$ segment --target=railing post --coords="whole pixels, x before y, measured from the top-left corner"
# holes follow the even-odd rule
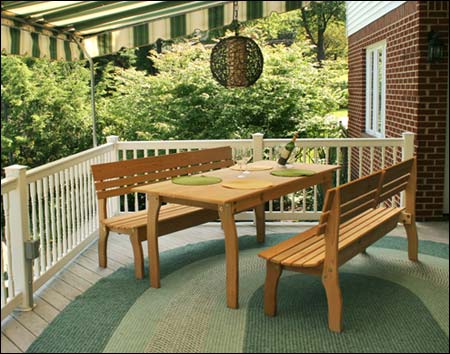
[[[253,143],[253,161],[258,161],[263,160],[264,150],[264,139],[263,141],[264,134],[260,133],[256,133],[252,135]]]
[[[414,156],[414,152],[415,148],[414,143],[415,134],[410,132],[404,132],[402,135],[404,140],[403,145],[402,161],[412,158]]]
[[[415,148],[414,144],[415,134],[411,132],[403,132],[402,135],[404,141],[403,142],[402,160],[404,161],[413,157],[414,155]],[[405,196],[405,192],[401,192],[400,197],[400,204],[403,208],[404,207],[406,202]]]
[[[22,304],[18,309],[24,311],[30,311],[33,307],[33,280],[32,271],[28,268],[32,267],[32,262],[27,261],[25,251],[25,242],[30,241],[28,206],[28,198],[26,176],[26,166],[18,165],[13,165],[5,168],[6,177],[17,177],[17,188],[10,193],[10,219],[9,223],[10,227],[11,258],[12,262],[11,266],[13,277],[14,286],[17,292],[22,292]]]
[[[113,144],[113,151],[111,155],[111,162],[117,161],[118,157],[118,148],[119,136],[111,135],[113,136],[108,136],[106,139],[107,143],[109,143]]]
[[[118,150],[119,136],[113,135],[106,137],[107,144],[108,143],[114,144],[113,145],[113,149],[111,153],[110,160],[109,162],[114,162],[118,160]],[[120,197],[112,197],[114,198],[109,198],[110,200],[109,211],[108,215],[112,216],[114,215],[118,215],[120,212]]]

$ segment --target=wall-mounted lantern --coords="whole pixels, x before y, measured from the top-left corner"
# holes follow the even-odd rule
[[[442,42],[439,37],[438,33],[434,31],[430,31],[428,34],[428,62],[432,63],[441,61],[444,55],[444,46]]]

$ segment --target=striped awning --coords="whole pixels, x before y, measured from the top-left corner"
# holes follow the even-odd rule
[[[83,44],[88,54],[92,57],[100,56],[116,52],[122,48],[132,48],[150,44],[159,39],[167,40],[217,28],[231,24],[233,16],[233,1],[2,1],[1,44],[2,52],[6,53],[65,60],[75,60],[84,58],[82,52],[73,37],[77,37]],[[282,13],[305,6],[306,1],[238,1],[239,21],[243,22],[267,16],[274,12]]]

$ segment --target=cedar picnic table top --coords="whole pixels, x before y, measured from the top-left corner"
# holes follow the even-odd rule
[[[273,170],[253,171],[244,178],[249,179],[256,179],[271,182],[272,186],[265,188],[247,190],[239,189],[232,189],[222,186],[222,182],[237,180],[240,173],[241,172],[227,168],[200,174],[202,175],[219,177],[223,180],[221,183],[209,185],[197,185],[191,186],[174,184],[171,180],[131,188],[133,192],[159,195],[159,197],[168,199],[189,201],[215,205],[221,205],[251,198],[265,192],[275,190],[282,190],[286,189],[291,194],[295,189],[300,190],[324,182],[329,173],[339,169],[339,165],[312,164],[302,163],[294,164],[292,168],[310,170],[316,173],[310,176],[292,177],[280,177],[271,175],[270,172],[280,168],[277,165],[276,161],[265,161],[258,161],[248,165],[266,165],[273,166]]]

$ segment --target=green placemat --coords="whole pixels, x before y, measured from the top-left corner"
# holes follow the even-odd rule
[[[221,178],[209,176],[205,176],[201,175],[202,176],[185,176],[173,178],[172,181],[173,183],[181,185],[208,185],[220,183],[222,180]]]
[[[307,176],[315,174],[315,172],[310,170],[298,169],[284,169],[282,170],[276,170],[271,172],[272,175],[283,177],[292,177]]]

